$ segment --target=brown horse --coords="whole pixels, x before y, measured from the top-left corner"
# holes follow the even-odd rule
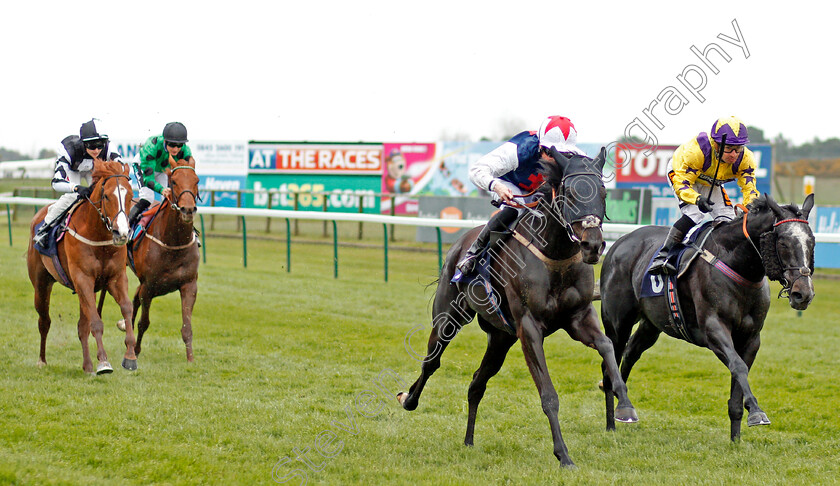
[[[89,351],[88,338],[92,333],[97,345],[97,374],[112,372],[103,343],[103,323],[96,306],[95,293],[106,288],[119,305],[126,323],[125,352],[122,366],[129,370],[136,370],[135,339],[132,323],[132,304],[128,297],[128,287],[126,271],[126,244],[129,236],[126,209],[132,197],[128,167],[119,162],[95,160],[93,174],[93,190],[90,198],[85,198],[72,215],[65,235],[57,244],[57,254],[72,289],[78,294],[80,306],[78,333],[83,353],[83,370],[89,374],[94,371]],[[39,316],[38,324],[41,338],[39,366],[46,365],[45,352],[46,340],[50,327],[49,305],[53,283],[62,280],[52,260],[37,251],[31,239],[39,222],[43,221],[48,207],[44,207],[35,214],[30,227],[30,240],[27,252],[27,264],[30,279],[34,288],[34,303]]]
[[[181,335],[186,347],[187,361],[193,362],[192,335],[192,313],[197,294],[197,283],[200,254],[198,242],[193,227],[193,221],[197,208],[199,178],[195,172],[194,163],[179,159],[166,171],[171,191],[170,199],[157,206],[156,214],[139,243],[132,247],[134,270],[140,282],[133,300],[135,317],[141,303],[142,307],[135,352],[140,355],[142,337],[150,325],[149,312],[152,298],[180,290],[182,320]]]

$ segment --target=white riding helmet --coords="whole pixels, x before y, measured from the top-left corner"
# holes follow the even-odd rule
[[[548,116],[542,123],[539,129],[538,135],[540,145],[548,148],[553,147],[558,151],[562,153],[570,153],[580,155],[586,155],[583,151],[576,147],[577,136],[577,132],[573,124],[570,119],[560,116]]]

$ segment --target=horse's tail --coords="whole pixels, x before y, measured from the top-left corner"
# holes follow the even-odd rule
[[[102,316],[102,311],[104,304],[106,294],[106,290],[102,289],[100,292],[100,297],[97,309],[100,320]]]

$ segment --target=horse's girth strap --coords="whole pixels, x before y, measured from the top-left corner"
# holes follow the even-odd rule
[[[514,231],[513,234],[514,238],[518,241],[530,251],[546,265],[551,271],[562,271],[571,264],[582,261],[582,257],[579,251],[573,255],[573,256],[563,260],[557,260],[549,258],[533,245],[533,243],[525,238],[521,233]]]

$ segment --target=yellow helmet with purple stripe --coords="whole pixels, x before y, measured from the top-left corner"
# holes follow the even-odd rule
[[[733,116],[729,116],[716,120],[710,133],[710,138],[719,144],[721,142],[724,134],[726,135],[726,145],[745,145],[749,143],[748,130],[741,120]]]

